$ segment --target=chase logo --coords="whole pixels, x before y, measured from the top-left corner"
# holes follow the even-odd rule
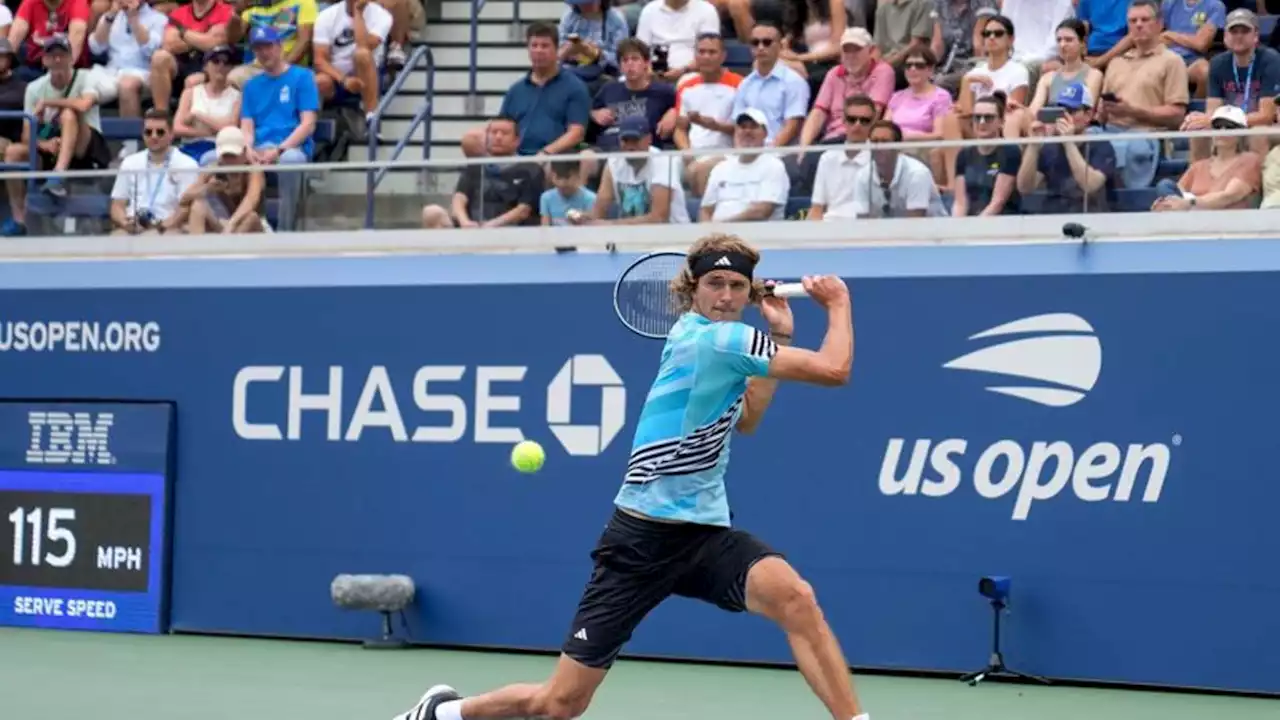
[[[1006,376],[1010,379],[985,387],[988,391],[1015,397],[1050,407],[1064,407],[1080,402],[1095,385],[1100,375],[1102,364],[1102,349],[1093,327],[1082,317],[1067,313],[1052,313],[1023,318],[985,330],[970,336],[969,341],[1018,336],[965,354],[944,364],[943,368],[974,371]],[[1033,381],[1033,384],[1012,384],[1011,379]]]

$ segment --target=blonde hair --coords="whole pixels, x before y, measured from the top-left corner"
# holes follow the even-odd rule
[[[748,257],[754,264],[758,264],[761,256],[759,252],[738,236],[722,233],[713,233],[701,238],[692,245],[687,253],[689,258],[709,252],[734,252]],[[686,312],[692,309],[693,294],[696,290],[698,281],[693,276],[687,262],[671,282],[670,287],[676,309],[681,312]],[[750,301],[755,304],[763,295],[764,284],[759,280],[753,280],[750,295]]]

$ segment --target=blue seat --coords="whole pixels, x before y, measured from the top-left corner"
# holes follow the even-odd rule
[[[1117,212],[1148,212],[1158,196],[1157,191],[1153,188],[1118,189],[1115,194],[1115,205],[1113,210]]]
[[[1264,44],[1275,29],[1278,21],[1280,21],[1280,16],[1274,15],[1264,15],[1259,17],[1260,25],[1260,36]]]
[[[1178,179],[1185,173],[1190,164],[1188,160],[1179,158],[1162,158],[1157,166],[1156,179],[1167,178]]]
[[[725,45],[725,58],[724,65],[731,68],[745,67],[752,65],[753,61],[750,47],[740,41],[734,40],[726,40]]]

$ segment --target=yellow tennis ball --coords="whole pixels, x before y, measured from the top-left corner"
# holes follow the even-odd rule
[[[511,464],[519,471],[523,473],[534,473],[540,470],[545,460],[545,451],[539,443],[529,440],[525,440],[515,445],[511,454]]]

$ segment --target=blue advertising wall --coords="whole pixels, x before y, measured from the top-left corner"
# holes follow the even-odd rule
[[[1278,534],[1276,330],[1280,327],[1280,249],[1268,242],[1214,242],[875,249],[769,252],[761,272],[786,279],[817,271],[842,274],[852,287],[857,342],[852,380],[842,389],[784,386],[755,436],[735,438],[729,484],[736,521],[783,551],[809,580],[855,666],[964,671],[986,663],[992,614],[976,587],[986,573],[1013,576],[1012,611],[1006,622],[1005,657],[1014,668],[1055,677],[1280,692]],[[354,639],[375,632],[375,618],[333,608],[327,586],[336,573],[397,572],[415,577],[420,593],[410,618],[415,640],[430,643],[556,649],[564,637],[623,470],[634,421],[654,372],[661,345],[632,336],[615,321],[610,283],[630,257],[533,255],[23,264],[0,265],[0,397],[172,400],[176,403],[179,455],[175,486],[171,623],[175,630]],[[636,654],[750,661],[789,661],[786,639],[767,623],[674,598],[645,621],[628,650]],[[542,473],[520,476],[506,464],[511,445],[524,437],[542,442],[549,455]],[[825,320],[812,302],[795,300],[798,345],[819,345]]]

